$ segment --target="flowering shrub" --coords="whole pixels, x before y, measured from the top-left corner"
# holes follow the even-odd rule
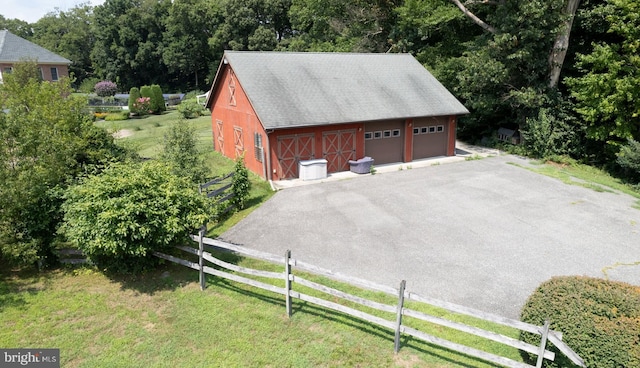
[[[133,105],[133,111],[130,111],[133,113],[137,115],[146,115],[150,113],[151,99],[148,97],[141,97],[136,99]]]
[[[113,82],[105,80],[106,81],[101,81],[95,84],[95,85],[94,89],[97,95],[101,97],[106,97],[113,96],[116,94],[117,90],[117,85]]]

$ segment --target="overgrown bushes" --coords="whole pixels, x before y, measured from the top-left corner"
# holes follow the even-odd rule
[[[548,319],[551,324],[551,329],[561,331],[565,342],[578,354],[583,358],[587,366],[596,368],[635,367],[640,366],[640,287],[618,282],[586,277],[556,277],[540,285],[529,298],[522,311],[520,320],[541,326]],[[556,358],[554,362],[545,361],[546,367],[566,368],[575,366],[554,347]],[[535,345],[539,343],[539,336],[523,332],[521,339]]]
[[[131,163],[115,164],[99,175],[89,177],[80,184],[69,189],[65,194],[63,234],[89,258],[94,264],[103,269],[116,272],[137,272],[153,266],[160,260],[152,255],[153,251],[166,250],[186,239],[189,233],[195,231],[207,221],[208,217],[205,204],[206,198],[200,195],[193,184],[186,178],[179,177],[172,173],[171,167],[161,162],[148,161],[139,164]]]
[[[178,106],[177,109],[179,113],[183,118],[188,119],[196,118],[200,116],[204,115],[205,109],[201,104],[197,103],[197,99],[191,99],[187,100],[183,100]]]

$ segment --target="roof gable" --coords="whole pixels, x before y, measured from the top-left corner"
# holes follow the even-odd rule
[[[304,53],[280,52],[242,52],[226,51],[220,69],[226,64],[231,67],[264,127],[268,129],[418,117],[468,114],[468,110],[414,58],[409,54]],[[221,82],[217,79],[223,74],[219,72],[212,86],[212,91]]]
[[[0,30],[0,63],[13,63],[28,60],[34,60],[41,64],[71,64],[71,61],[44,48],[18,36],[17,36],[6,30]]]

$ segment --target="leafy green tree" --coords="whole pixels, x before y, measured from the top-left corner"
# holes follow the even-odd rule
[[[203,183],[206,179],[208,171],[197,145],[198,141],[193,125],[187,121],[179,120],[171,125],[164,135],[163,144],[163,151],[159,157],[170,165],[174,174],[180,177],[188,178],[193,183]]]
[[[291,35],[291,25],[289,19],[288,12],[291,5],[291,0],[222,0],[221,5],[224,22],[218,27],[209,41],[210,46],[215,50],[231,49],[236,50],[257,50],[267,51],[273,49]]]
[[[249,196],[249,194],[251,187],[251,183],[249,179],[249,173],[244,163],[244,156],[241,156],[236,159],[236,162],[234,168],[234,175],[232,179],[232,189],[233,195],[232,202],[238,210],[243,209]]]
[[[52,248],[56,235],[56,230],[61,220],[60,206],[62,201],[62,192],[80,176],[100,171],[108,163],[126,158],[127,152],[115,144],[112,137],[103,130],[95,127],[85,111],[86,99],[71,94],[70,80],[66,78],[54,83],[40,81],[36,63],[15,64],[13,73],[7,75],[0,89],[0,183],[0,257],[13,263],[28,264],[38,261],[53,262]]]
[[[138,164],[114,164],[98,175],[91,176],[78,185],[71,187],[65,194],[63,232],[69,240],[86,254],[89,259],[98,266],[108,271],[117,272],[138,272],[158,264],[158,259],[151,254],[155,251],[164,251],[187,240],[190,233],[194,232],[208,220],[205,200],[188,179],[173,175],[171,167],[161,162],[148,161]]]
[[[58,9],[45,15],[33,24],[33,37],[31,41],[72,61],[69,70],[76,79],[74,83],[79,86],[84,80],[93,76],[94,68],[91,61],[90,54],[95,41],[91,26],[94,21],[93,7],[87,4],[80,4],[66,11]]]
[[[618,151],[620,145],[630,139],[640,140],[640,59],[638,55],[640,48],[638,41],[640,37],[640,4],[631,0],[607,0],[603,13],[608,23],[608,33],[616,38],[618,42],[604,42],[594,43],[591,53],[579,55],[577,66],[582,75],[574,78],[568,78],[566,82],[576,102],[576,110],[585,121],[588,138],[605,143],[610,157]]]
[[[332,0],[328,1],[312,0],[293,0],[289,14],[296,37],[291,42],[289,49],[303,51],[310,50],[314,51],[373,52],[385,52],[389,50],[389,38],[395,18],[394,8],[402,2],[395,0],[356,0],[348,1]]]
[[[165,28],[163,23],[171,6],[171,0],[106,0],[104,4],[94,7],[95,19],[93,26],[95,41],[91,54],[91,60],[99,77],[114,81],[120,86],[125,89],[145,84],[161,84],[165,81],[173,78],[164,63],[157,61],[162,59],[162,51],[164,47],[164,41],[163,36]]]
[[[204,83],[204,79],[208,74],[210,69],[216,70],[217,66],[214,62],[221,57],[221,50],[215,50],[209,46],[209,40],[215,32],[218,25],[223,22],[220,2],[208,0],[174,0],[164,21],[165,30],[163,37],[165,44],[162,54],[162,59],[170,73],[185,76],[174,82],[185,90],[197,89]]]
[[[5,29],[18,36],[31,41],[33,34],[32,26],[27,22],[22,20],[16,19],[8,19],[0,14],[0,30]]]

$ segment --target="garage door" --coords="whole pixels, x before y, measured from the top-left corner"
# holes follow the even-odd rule
[[[365,128],[365,155],[373,158],[376,164],[385,164],[390,163],[403,162],[404,142],[404,121],[385,121],[381,122],[366,123]]]
[[[414,124],[413,133],[413,160],[417,159],[441,156],[446,156],[447,152],[447,144],[448,140],[447,129],[447,124],[443,121],[439,121],[434,119],[428,123]]]
[[[323,132],[323,156],[327,161],[327,172],[332,172],[349,171],[349,165],[348,160],[356,160],[356,129],[351,130],[343,130]]]
[[[281,178],[298,178],[298,162],[301,160],[306,160],[314,158],[314,140],[315,136],[312,132],[308,134],[304,134],[283,136],[278,137],[277,144],[277,152],[278,160],[282,172],[280,175]]]

